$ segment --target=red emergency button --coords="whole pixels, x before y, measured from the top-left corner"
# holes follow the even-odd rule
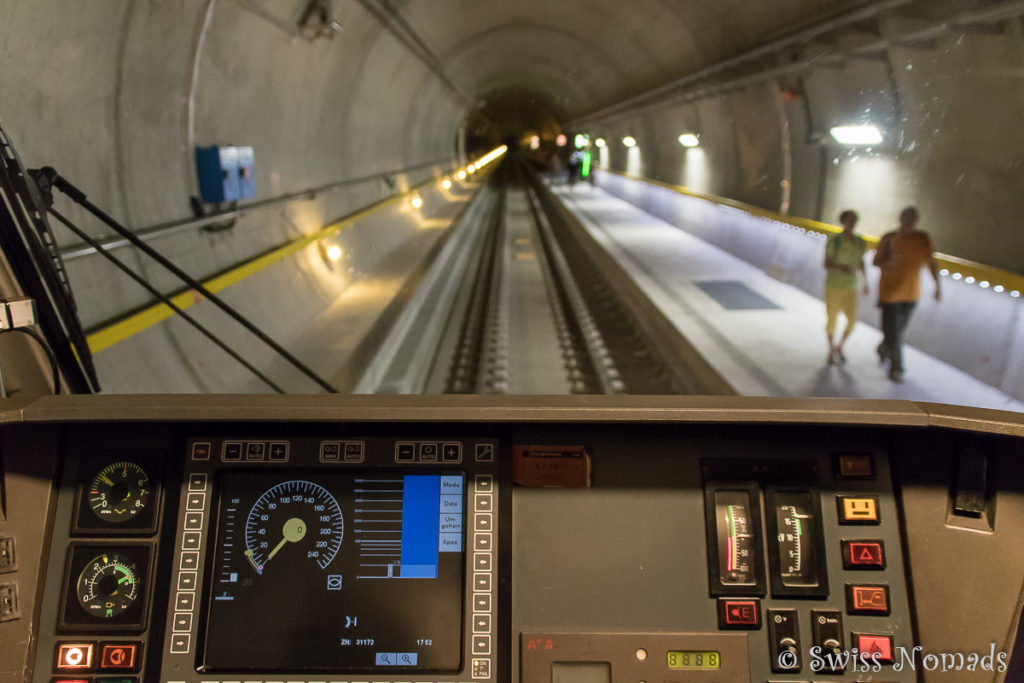
[[[853,633],[853,644],[858,650],[858,657],[870,663],[891,664],[893,660],[893,637],[889,635],[863,634]]]
[[[759,629],[761,625],[759,599],[735,599],[719,598],[718,605],[719,629]]]
[[[136,662],[138,645],[134,643],[128,643],[124,644],[105,644],[102,646],[100,667],[101,670],[133,670],[136,666]]]
[[[88,643],[84,644],[75,644],[65,643],[58,645],[58,650],[56,668],[59,671],[82,670],[87,670],[92,667],[93,645]]]
[[[882,540],[842,540],[842,549],[843,565],[844,569],[854,569],[877,570],[885,568],[884,546]]]

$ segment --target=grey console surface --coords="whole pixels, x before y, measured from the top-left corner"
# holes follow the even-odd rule
[[[0,575],[0,585],[18,586],[18,614],[0,622],[0,646],[23,657],[23,666],[0,667],[0,681],[361,682],[453,682],[606,683],[610,681],[910,681],[942,676],[926,667],[928,653],[990,654],[992,667],[958,672],[958,680],[998,680],[1009,666],[1019,611],[1014,600],[1024,581],[1023,498],[1018,424],[1004,414],[961,414],[897,403],[888,414],[879,402],[762,403],[759,411],[739,398],[703,410],[683,399],[623,400],[620,413],[606,399],[555,400],[545,407],[497,399],[489,406],[454,400],[440,410],[426,399],[292,402],[273,415],[262,397],[253,407],[205,398],[200,411],[185,398],[151,397],[135,413],[117,400],[19,405],[0,428],[5,484],[0,536],[17,540],[18,565]]]

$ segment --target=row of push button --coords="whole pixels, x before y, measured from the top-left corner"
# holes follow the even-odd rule
[[[398,442],[395,446],[395,461],[401,463],[424,462],[432,463],[437,462],[458,463],[462,461],[462,444],[455,442]]]
[[[889,586],[884,584],[847,584],[845,588],[846,598],[846,613],[853,615],[871,615],[884,616],[890,614]],[[718,620],[720,629],[761,629],[760,598],[718,598]]]
[[[221,459],[226,462],[236,461],[257,462],[287,462],[290,456],[290,443],[286,441],[225,441],[222,446]],[[398,442],[395,447],[395,462],[437,462],[462,463],[462,444],[457,442]],[[365,441],[326,441],[320,443],[319,462],[363,462],[365,458]],[[212,442],[194,442],[190,453],[192,460],[210,460],[212,449]],[[477,462],[491,462],[494,458],[494,444],[475,444],[474,457]]]
[[[772,658],[772,672],[777,673],[799,673],[803,666],[797,609],[768,609],[767,620],[769,627],[769,645]],[[846,669],[846,660],[844,656],[842,619],[840,613],[828,610],[812,610],[811,615],[813,644],[821,656],[815,655],[818,660],[815,666],[819,673],[839,673]],[[853,649],[849,654],[866,663],[891,664],[893,660],[893,636],[889,634],[851,633]]]
[[[323,463],[341,462],[352,463],[360,463],[365,461],[365,442],[361,441],[324,441],[320,443],[319,454],[319,461]]]
[[[139,664],[140,643],[59,643],[57,647],[55,670],[59,672],[120,671],[137,671]],[[98,662],[94,661],[97,648],[99,652]]]
[[[452,463],[461,463],[463,458],[463,445],[458,442],[433,442],[406,441],[395,443],[395,462],[404,463],[424,462],[429,463],[439,462]],[[481,443],[475,445],[473,450],[475,462],[492,462],[494,458],[494,444]]]
[[[289,459],[290,445],[288,441],[227,441],[222,444],[221,459],[226,462],[237,461],[262,461],[285,462]],[[191,450],[191,459],[197,461],[210,459],[213,445],[209,442],[193,442]]]
[[[491,678],[492,630],[492,615],[493,603],[492,599],[493,555],[493,509],[494,505],[493,480],[490,475],[476,475],[474,483],[473,508],[474,514],[473,567],[473,633],[471,641],[471,649],[473,657],[471,664],[471,676],[475,679],[487,679]]]
[[[171,626],[171,636],[169,650],[170,654],[188,654],[191,649],[191,635],[196,605],[196,592],[199,579],[198,573],[204,526],[205,505],[208,481],[207,473],[191,473],[188,477],[188,490],[186,494],[186,501],[181,550],[179,554],[178,571]]]

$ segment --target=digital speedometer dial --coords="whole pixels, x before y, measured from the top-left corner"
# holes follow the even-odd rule
[[[306,480],[291,480],[280,483],[263,493],[249,511],[245,526],[245,557],[258,574],[262,575],[286,554],[316,563],[322,569],[326,569],[338,553],[344,535],[344,520],[341,508],[334,497],[322,486]]]

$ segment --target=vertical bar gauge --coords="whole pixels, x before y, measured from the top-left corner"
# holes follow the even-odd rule
[[[725,585],[754,585],[756,581],[753,562],[754,558],[754,536],[752,527],[749,494],[743,491],[717,491],[715,496],[716,536],[718,540],[719,572],[719,580]]]
[[[761,528],[760,502],[756,485],[744,484],[705,490],[705,497],[710,585],[712,595],[764,595],[763,548]]]
[[[820,514],[820,506],[816,496],[809,491],[780,491],[768,490],[766,494],[769,542],[769,563],[772,592],[774,596],[827,597],[829,593]]]

